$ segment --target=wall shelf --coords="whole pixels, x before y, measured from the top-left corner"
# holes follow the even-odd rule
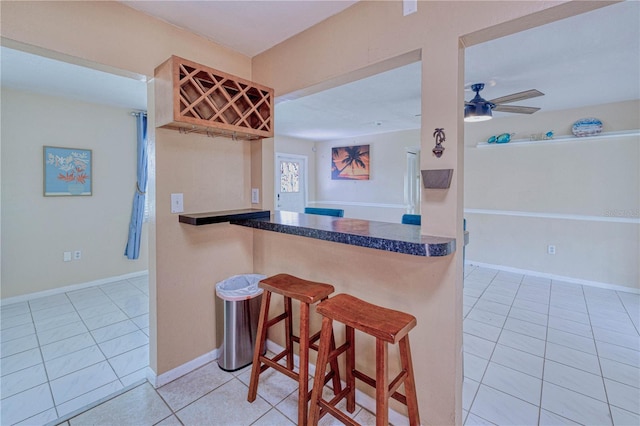
[[[238,210],[232,210],[201,213],[186,213],[179,215],[179,222],[196,226],[206,225],[216,223],[229,222],[233,220],[264,219],[270,219],[270,210],[250,209],[240,209]]]
[[[200,133],[212,136],[222,136],[249,140],[273,137],[273,89],[176,56],[173,56],[155,69],[156,126],[180,131],[184,133]]]
[[[481,142],[476,144],[476,148],[498,147],[518,145],[524,145],[545,144],[549,145],[567,142],[576,142],[591,141],[632,136],[640,136],[640,130],[630,130],[626,131],[601,133],[595,136],[579,137],[569,135],[561,136],[546,140],[539,140],[519,139],[513,140],[507,143],[493,143]]]

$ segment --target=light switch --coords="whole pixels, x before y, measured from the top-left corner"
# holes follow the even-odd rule
[[[252,188],[251,193],[251,203],[254,204],[258,204],[259,202],[259,189],[257,188]]]
[[[171,213],[180,213],[184,212],[183,201],[183,194],[181,193],[175,193],[171,194]]]

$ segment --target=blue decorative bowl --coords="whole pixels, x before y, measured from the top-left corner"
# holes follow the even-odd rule
[[[572,127],[572,132],[575,136],[579,137],[592,136],[601,133],[602,129],[602,123],[599,119],[595,118],[584,118],[575,122]]]

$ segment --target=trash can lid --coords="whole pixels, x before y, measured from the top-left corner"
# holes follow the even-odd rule
[[[244,274],[230,277],[216,284],[216,292],[217,296],[224,300],[233,301],[240,301],[253,298],[263,293],[263,289],[258,287],[258,283],[263,279],[266,278],[266,275],[258,274]]]

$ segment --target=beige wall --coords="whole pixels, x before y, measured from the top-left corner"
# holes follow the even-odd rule
[[[531,134],[553,130],[558,138],[571,133],[571,125],[579,118],[595,116],[603,121],[604,132],[616,132],[640,128],[640,104],[636,101],[585,107],[571,110],[540,112],[524,118],[519,116],[497,118],[483,123],[465,125],[465,209],[477,210],[465,214],[472,241],[467,248],[467,260],[533,271],[598,283],[640,288],[640,277],[636,259],[640,258],[638,213],[640,209],[640,136],[601,138],[575,138],[569,141],[521,145],[514,143],[476,148],[475,144],[502,132],[515,132],[514,139],[527,139]],[[551,244],[556,246],[556,255],[548,255],[546,247]],[[524,216],[509,216],[504,213],[516,211]]]
[[[140,260],[131,261],[123,255],[127,239],[136,174],[136,123],[129,110],[3,88],[2,93],[1,137],[2,145],[2,299],[143,271],[148,268],[147,226],[144,226]],[[88,197],[43,197],[43,145],[89,149],[93,152],[93,195]],[[63,252],[81,250],[82,256],[80,261],[63,262]]]
[[[176,215],[170,214],[169,193],[184,192],[185,208],[200,211],[250,207],[250,147],[244,143],[229,145],[228,141],[205,138],[195,135],[186,136],[171,132],[153,133],[153,92],[149,91],[150,137],[155,145],[155,175],[150,178],[150,196],[158,201],[149,225],[150,315],[150,366],[158,374],[164,373],[215,349],[216,318],[213,300],[215,282],[232,274],[252,271],[251,234],[245,230],[216,225],[203,228],[188,227],[179,224]],[[131,9],[118,2],[32,1],[4,2],[0,3],[1,19],[0,31],[4,42],[13,41],[61,54],[68,60],[105,69],[115,68],[152,77],[154,68],[174,54],[251,80],[251,62],[249,58]]]
[[[463,57],[462,43],[474,44],[575,14],[599,6],[591,2],[482,2],[419,2],[417,13],[402,17],[402,1],[370,2],[364,0],[337,15],[253,58],[253,75],[255,79],[275,89],[276,96],[288,94],[335,79],[415,50],[421,50],[422,65],[421,168],[454,168],[454,175],[451,188],[448,192],[423,190],[421,213],[430,217],[421,230],[426,234],[454,236],[462,242],[463,198],[463,135],[462,116],[464,96],[463,89]],[[461,422],[462,344],[462,254],[459,250],[452,258],[425,261],[429,276],[416,277],[419,284],[431,290],[430,301],[436,308],[429,312],[431,322],[419,321],[417,333],[434,337],[429,343],[439,348],[438,355],[429,360],[430,368],[424,377],[430,388],[420,396],[422,420],[428,424],[452,424]],[[435,128],[445,128],[447,139],[445,155],[439,160],[432,156],[433,139],[431,135]]]
[[[426,194],[420,211],[432,218],[422,231],[426,233],[456,236],[461,242],[463,165],[462,144],[462,62],[460,36],[472,33],[464,42],[475,43],[598,7],[598,2],[487,2],[419,2],[418,13],[402,18],[402,3],[398,0],[385,2],[362,2],[260,55],[252,60],[114,2],[2,2],[1,36],[99,63],[150,76],[155,66],[174,54],[274,87],[276,95],[293,92],[417,49],[422,49],[422,166],[454,167],[456,172],[451,190],[444,195]],[[219,150],[214,141],[207,140],[206,148],[197,135],[185,138],[160,132],[156,138],[156,192],[158,199],[157,217],[152,220],[150,233],[151,271],[151,368],[161,374],[214,348],[210,328],[215,317],[213,306],[205,301],[213,295],[212,283],[221,275],[239,272],[251,266],[251,234],[242,229],[214,225],[204,229],[184,228],[162,203],[173,190],[184,191],[186,208],[248,207],[250,188],[245,166],[251,156],[249,150],[230,151],[243,162],[231,171],[228,167],[219,170],[201,166],[197,157]],[[432,357],[416,361],[430,363],[427,378],[430,387],[421,395],[423,421],[428,424],[461,424],[461,383],[462,256],[459,251],[455,256],[442,259],[423,259],[412,285],[428,287],[429,305],[420,318],[419,333],[429,337]],[[245,182],[238,199],[190,204],[202,181],[210,182],[214,193],[221,191],[214,182],[226,182],[225,171]],[[431,134],[437,126],[447,130],[447,151],[441,160],[429,156],[433,141]],[[263,158],[262,176],[269,172]]]
[[[407,164],[407,147],[420,147],[420,129],[384,133],[316,143],[317,154],[316,159],[316,202],[318,206],[345,209],[345,217],[350,217],[399,223],[406,210],[404,189]],[[339,146],[370,145],[370,181],[331,180],[331,148]]]
[[[251,142],[251,188],[259,188],[259,203],[250,205],[254,208],[273,211],[274,207],[274,162],[275,138],[269,138]]]
[[[203,212],[250,208],[250,142],[240,142],[222,138],[211,138],[201,135],[184,135],[172,130],[156,129],[156,263],[158,374],[166,372],[217,348],[216,329],[223,313],[215,310],[215,283],[233,275],[253,272],[252,246],[252,230],[224,223],[197,227],[178,223],[178,215],[170,213],[170,193],[183,193],[185,212]]]
[[[174,54],[241,77],[251,79],[251,67],[249,58],[239,53],[223,47],[194,34],[153,18],[115,1],[4,1],[0,2],[1,37],[71,56],[90,65],[111,67],[152,77],[154,68]]]

